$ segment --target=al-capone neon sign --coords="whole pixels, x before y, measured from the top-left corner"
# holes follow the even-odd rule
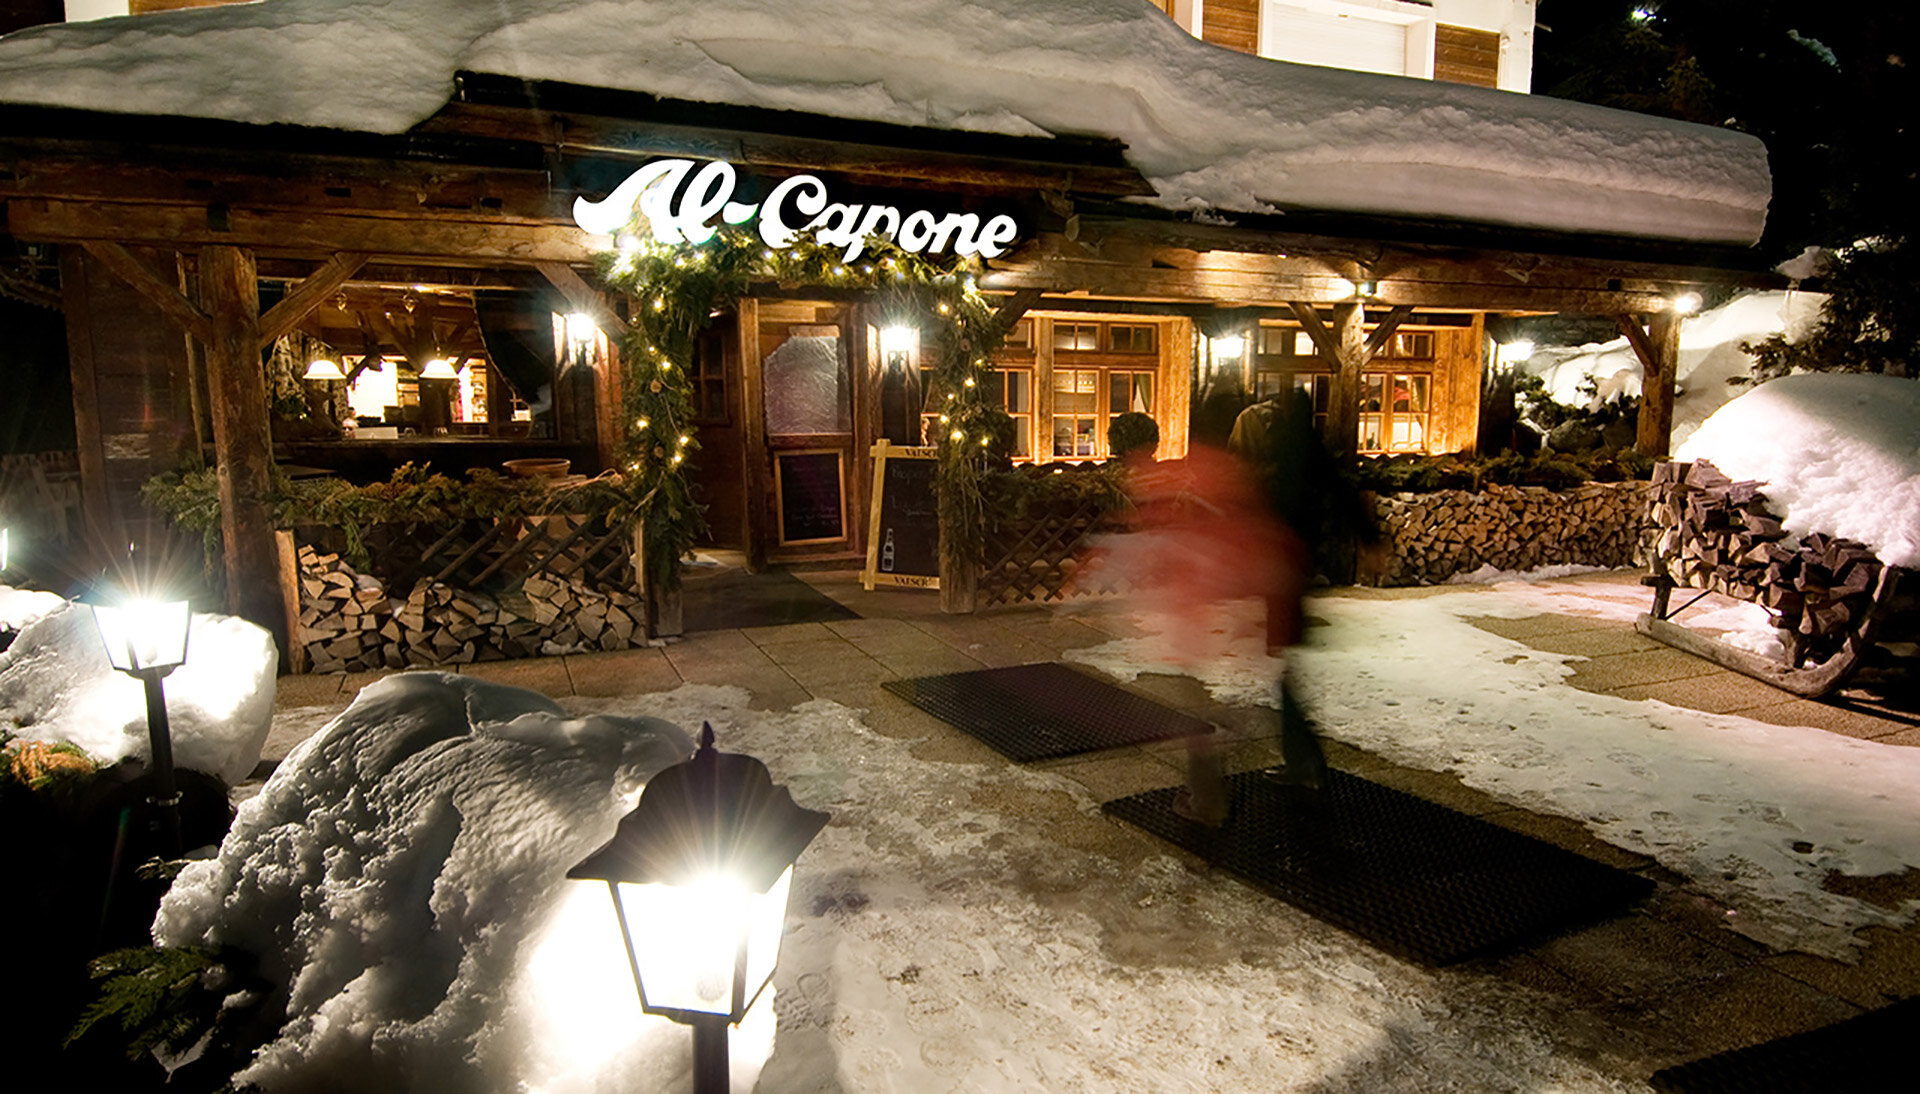
[[[694,160],[665,158],[642,165],[600,202],[577,197],[574,207],[575,222],[586,231],[604,235],[622,233],[637,213],[645,219],[654,239],[667,244],[702,244],[717,232],[716,220],[737,226],[758,220],[757,231],[769,248],[789,248],[799,232],[812,230],[820,244],[843,248],[844,261],[857,260],[870,236],[886,237],[910,253],[938,254],[949,250],[959,256],[999,257],[1020,234],[1016,220],[1003,213],[983,220],[977,213],[936,213],[922,209],[905,211],[890,205],[829,202],[827,185],[814,175],[796,175],[779,182],[760,204],[733,201],[738,177],[732,164],[710,161],[694,173]]]

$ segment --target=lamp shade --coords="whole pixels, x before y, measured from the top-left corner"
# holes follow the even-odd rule
[[[115,606],[95,605],[92,610],[107,654],[114,668],[126,673],[162,675],[184,663],[190,626],[190,607],[187,601],[164,602],[148,600],[135,600]]]
[[[429,361],[420,374],[421,379],[438,380],[457,380],[458,374],[451,361],[444,358],[434,358]]]
[[[345,375],[334,361],[326,359],[316,359],[309,364],[302,378],[311,381],[342,381],[346,379]]]
[[[777,959],[795,858],[828,822],[828,814],[799,807],[784,787],[774,786],[764,764],[749,756],[716,752],[711,727],[704,725],[699,749],[690,761],[664,770],[649,782],[634,810],[622,819],[613,839],[569,871],[568,878],[607,881],[644,1011],[686,1022],[718,1016],[738,1023],[770,980]]]

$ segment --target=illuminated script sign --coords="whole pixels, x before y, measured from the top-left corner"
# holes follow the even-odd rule
[[[667,244],[702,244],[714,236],[717,221],[738,226],[757,220],[759,236],[771,248],[788,248],[798,232],[812,230],[823,245],[843,248],[846,262],[858,258],[870,236],[883,236],[910,253],[973,255],[990,258],[1003,254],[1020,232],[1012,216],[996,215],[984,220],[974,213],[936,213],[921,209],[904,211],[891,205],[829,202],[826,183],[813,175],[795,175],[776,184],[761,204],[733,201],[738,177],[733,165],[720,161],[707,162],[695,172],[695,160],[663,158],[640,167],[601,202],[576,199],[573,215],[580,228],[603,235],[623,232],[637,213],[645,219],[655,239]]]

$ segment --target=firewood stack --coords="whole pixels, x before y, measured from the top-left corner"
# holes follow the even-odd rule
[[[1390,549],[1383,572],[1361,574],[1362,583],[1394,586],[1431,584],[1490,565],[1500,570],[1525,571],[1551,565],[1628,566],[1642,554],[1642,520],[1646,506],[1646,485],[1640,483],[1588,484],[1564,492],[1529,486],[1486,485],[1481,491],[1452,490],[1375,496],[1374,509],[1379,528]]]
[[[1666,462],[1655,467],[1652,518],[1659,529],[1655,565],[1677,585],[1709,590],[1768,608],[1778,628],[1789,634],[1789,651],[1795,668],[1832,657],[1871,611],[1884,566],[1864,543],[1814,532],[1791,544],[1779,518],[1768,511],[1762,483],[1732,480],[1706,460],[1690,463]]]
[[[497,597],[424,579],[402,600],[390,598],[377,579],[357,573],[335,554],[320,553],[304,545],[299,550],[302,638],[311,672],[324,673],[415,666],[435,666],[646,645],[642,598],[616,589],[596,589],[571,576],[533,574],[517,590]]]

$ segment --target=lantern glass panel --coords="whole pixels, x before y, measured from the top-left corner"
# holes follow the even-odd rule
[[[618,883],[619,902],[634,948],[634,957],[647,1009],[701,1012],[738,1018],[771,976],[783,930],[791,867],[764,893],[752,892],[730,878],[716,877],[685,885]],[[746,978],[735,982],[744,964]]]
[[[190,620],[189,602],[132,601],[118,606],[96,605],[93,610],[106,652],[114,668],[126,672],[172,668],[184,663]]]

